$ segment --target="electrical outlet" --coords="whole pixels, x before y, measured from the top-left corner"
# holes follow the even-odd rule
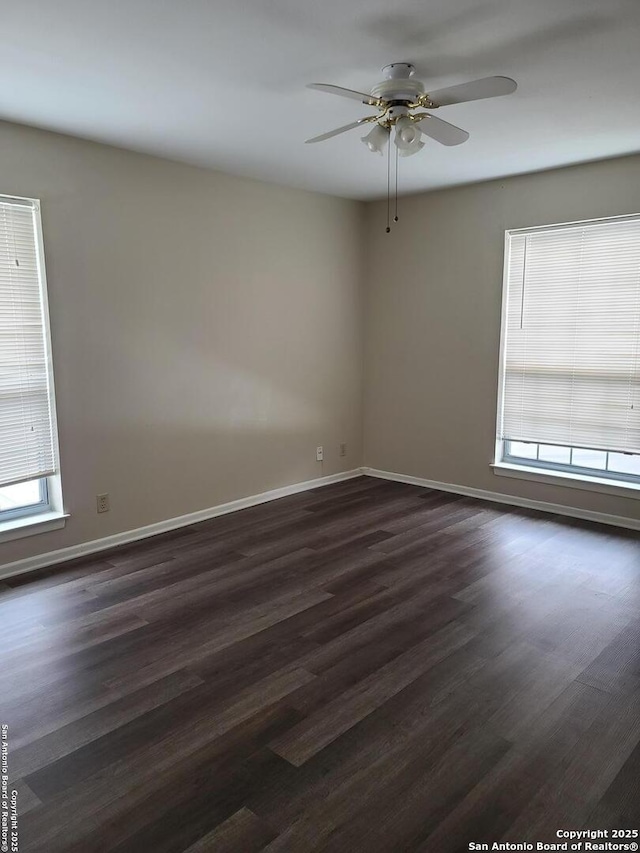
[[[97,506],[97,512],[100,513],[108,512],[110,509],[109,494],[102,494],[96,496]]]
[[[347,454],[347,444],[345,443],[340,443],[339,449],[339,453],[340,457],[345,457]]]
[[[323,461],[324,456],[323,451],[323,446],[318,446],[316,449],[316,460],[319,461]]]

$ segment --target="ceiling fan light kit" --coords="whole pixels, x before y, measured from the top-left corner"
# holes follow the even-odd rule
[[[395,62],[382,68],[385,79],[374,86],[368,94],[330,84],[318,83],[310,84],[309,88],[359,101],[378,110],[378,114],[360,119],[350,124],[308,140],[307,144],[320,142],[366,123],[374,123],[370,133],[360,138],[370,151],[382,155],[394,127],[395,160],[396,214],[393,221],[398,221],[397,210],[398,157],[408,157],[417,153],[424,147],[423,134],[446,146],[463,144],[470,137],[467,132],[426,112],[414,112],[418,110],[434,110],[444,106],[512,94],[518,86],[511,78],[498,76],[485,78],[427,93],[423,83],[415,77],[415,67],[409,62]],[[391,149],[389,145],[387,171],[387,232],[390,232],[390,196],[391,178],[390,171]]]

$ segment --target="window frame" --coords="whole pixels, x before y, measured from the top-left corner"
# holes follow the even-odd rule
[[[519,457],[509,454],[510,440],[501,438],[504,407],[504,392],[506,376],[507,318],[509,290],[508,285],[510,261],[510,239],[512,235],[534,233],[581,225],[640,219],[640,212],[620,215],[509,229],[504,230],[502,288],[498,369],[496,435],[493,460],[490,464],[496,474],[569,486],[591,488],[598,491],[617,493],[640,499],[640,477],[621,473]],[[533,444],[549,444],[544,442],[529,442]]]
[[[640,486],[640,475],[628,474],[621,472],[612,471],[608,468],[594,468],[586,466],[577,465],[572,462],[568,463],[563,463],[523,457],[511,453],[512,440],[504,440],[502,461],[509,464],[535,468],[557,472],[562,472],[590,477],[596,477],[609,479],[624,483],[628,482]],[[572,453],[573,450],[591,450],[591,448],[581,448],[576,446],[554,445],[566,449]],[[540,446],[548,447],[555,446],[544,442],[522,442],[520,443],[536,445],[539,453]],[[608,456],[612,453],[618,453],[618,451],[601,451]],[[640,457],[640,454],[624,454],[622,455],[636,456]]]
[[[57,411],[53,362],[48,286],[40,199],[0,193],[0,201],[30,206],[34,214],[34,235],[41,299],[43,335],[47,366],[48,389],[50,404],[51,425],[56,463],[56,472],[48,477],[39,478],[41,498],[40,503],[0,511],[0,542],[63,527],[68,514],[64,511],[61,480]]]

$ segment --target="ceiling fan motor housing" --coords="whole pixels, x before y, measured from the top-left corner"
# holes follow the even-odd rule
[[[425,91],[423,85],[419,80],[413,79],[415,68],[409,63],[393,63],[382,69],[386,79],[375,85],[371,91],[372,96],[391,102],[396,101],[416,102]]]

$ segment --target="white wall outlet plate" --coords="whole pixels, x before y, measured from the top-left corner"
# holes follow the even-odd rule
[[[323,461],[324,456],[323,447],[324,446],[318,446],[316,449],[316,460],[319,461]]]
[[[100,513],[108,512],[110,508],[109,495],[107,494],[96,495],[97,508],[97,512]]]

